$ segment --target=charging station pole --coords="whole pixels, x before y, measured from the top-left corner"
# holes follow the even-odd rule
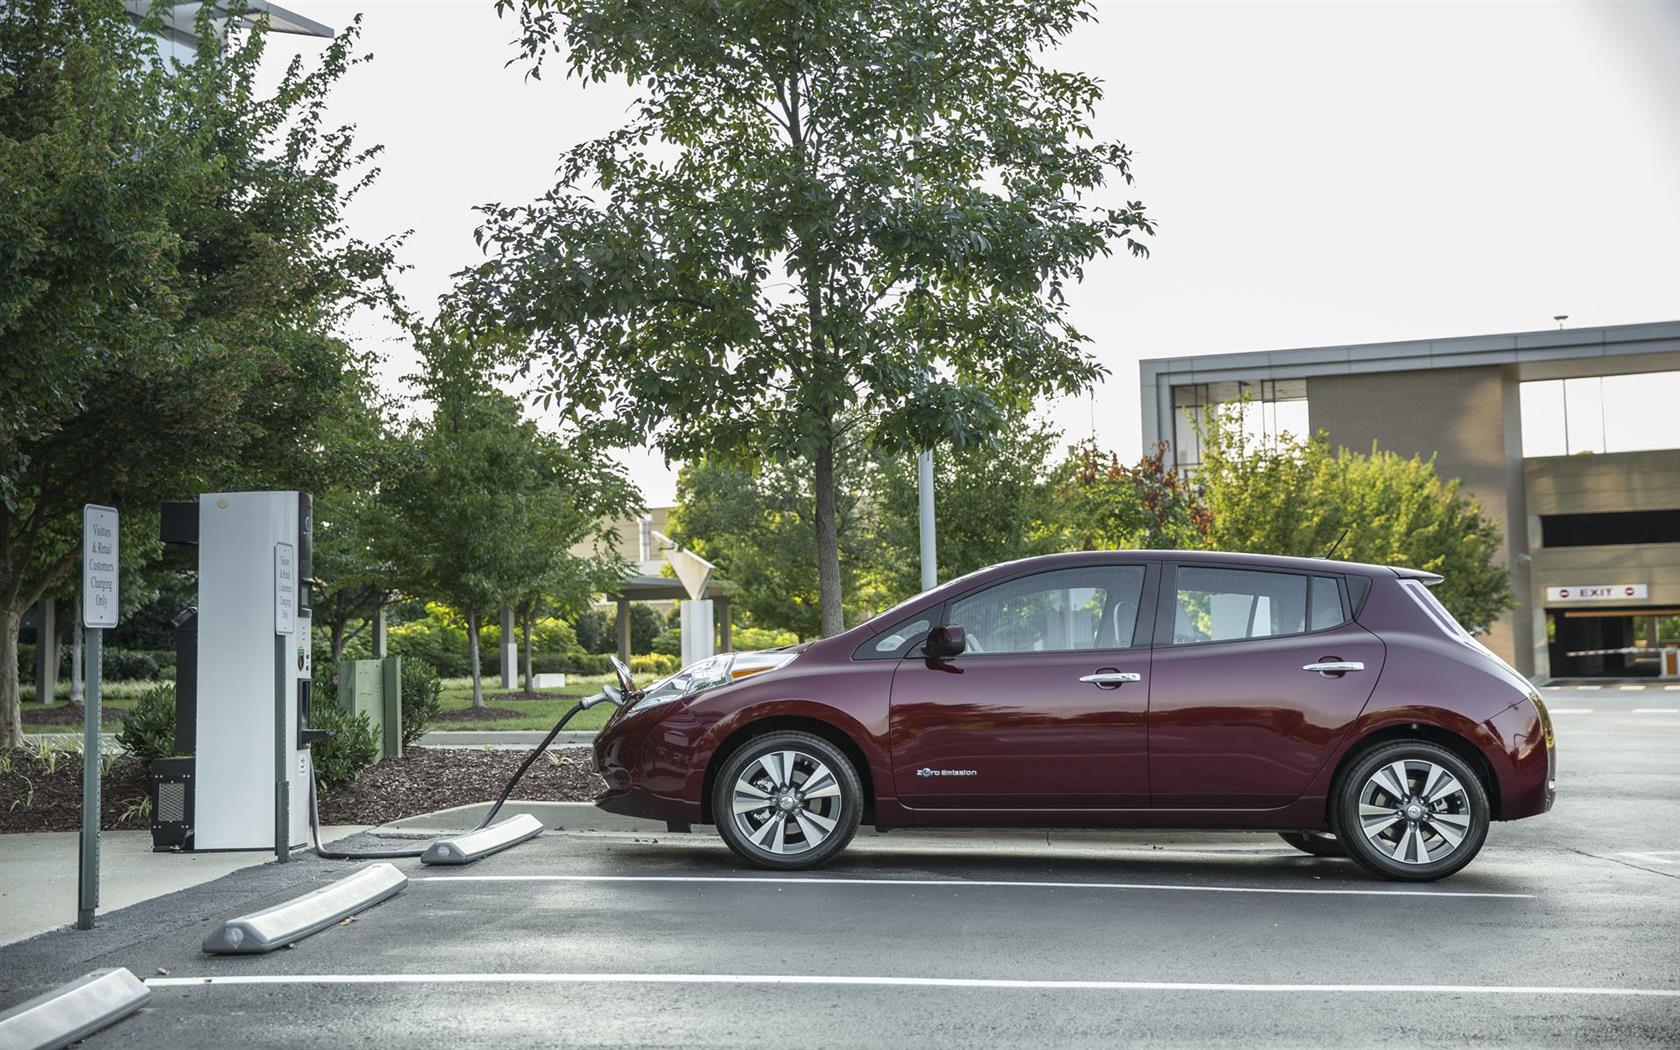
[[[108,507],[85,504],[83,516],[82,579],[82,614],[86,637],[82,826],[80,836],[77,929],[92,930],[99,899],[99,865],[102,761],[101,740],[102,631],[117,624],[118,510]]]

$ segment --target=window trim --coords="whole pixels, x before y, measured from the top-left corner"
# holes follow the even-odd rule
[[[1157,608],[1155,636],[1159,640],[1152,648],[1192,648],[1200,646],[1257,643],[1275,640],[1328,634],[1346,627],[1353,623],[1345,574],[1302,569],[1262,567],[1222,562],[1174,562],[1164,564]],[[1307,581],[1303,621],[1304,628],[1311,625],[1312,599],[1312,579],[1316,576],[1330,579],[1336,582],[1343,618],[1338,624],[1325,628],[1253,637],[1218,639],[1189,642],[1174,641],[1173,630],[1175,623],[1178,570],[1183,569],[1215,569],[1297,576]]]

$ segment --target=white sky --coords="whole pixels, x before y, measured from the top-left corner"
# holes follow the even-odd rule
[[[1551,328],[1553,314],[1568,313],[1570,326],[1680,319],[1680,3],[1326,4],[1107,3],[1053,60],[1103,77],[1108,90],[1094,129],[1134,149],[1137,196],[1160,225],[1148,261],[1118,256],[1095,265],[1071,298],[1075,319],[1112,375],[1092,396],[1049,409],[1073,437],[1090,432],[1131,459],[1140,451],[1137,360],[1150,357]],[[528,201],[550,186],[558,153],[619,123],[631,95],[621,87],[567,82],[556,65],[542,82],[508,67],[516,25],[496,18],[491,0],[281,0],[284,6],[339,29],[360,10],[373,63],[356,68],[338,90],[332,116],[386,147],[382,178],[355,204],[350,221],[364,238],[412,228],[399,287],[422,310],[449,286],[449,274],[476,259],[474,204]],[[656,453],[627,453],[626,459],[650,506],[671,501],[675,477]],[[271,60],[320,50],[321,41],[275,36]],[[390,345],[392,381],[413,369],[413,357]]]

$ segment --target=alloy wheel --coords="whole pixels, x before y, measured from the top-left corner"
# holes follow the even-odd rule
[[[817,848],[833,834],[839,824],[843,799],[840,781],[820,758],[799,749],[772,750],[748,763],[739,773],[731,790],[732,819],[738,831],[754,846],[777,856],[795,856]]]
[[[1358,795],[1358,816],[1362,833],[1386,857],[1401,864],[1424,865],[1442,861],[1459,849],[1472,827],[1471,797],[1457,776],[1445,767],[1427,759],[1397,759],[1375,768],[1363,784]]]

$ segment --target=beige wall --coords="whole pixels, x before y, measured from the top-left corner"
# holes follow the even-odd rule
[[[1528,526],[1524,497],[1518,380],[1511,367],[1492,366],[1310,377],[1307,383],[1310,425],[1314,431],[1326,431],[1332,444],[1368,453],[1373,445],[1404,455],[1434,456],[1443,477],[1463,479],[1465,490],[1501,528],[1504,541],[1501,554],[1511,572],[1516,606],[1492,626],[1485,643],[1525,674],[1533,673],[1535,645],[1527,563],[1516,556],[1527,552]]]
[[[1535,627],[1542,646],[1537,672],[1550,673],[1544,652],[1546,588],[1621,583],[1648,585],[1647,599],[1571,603],[1571,607],[1669,607],[1680,605],[1680,543],[1542,548],[1539,516],[1548,514],[1680,509],[1680,449],[1535,458],[1524,463],[1532,556],[1531,596]]]

